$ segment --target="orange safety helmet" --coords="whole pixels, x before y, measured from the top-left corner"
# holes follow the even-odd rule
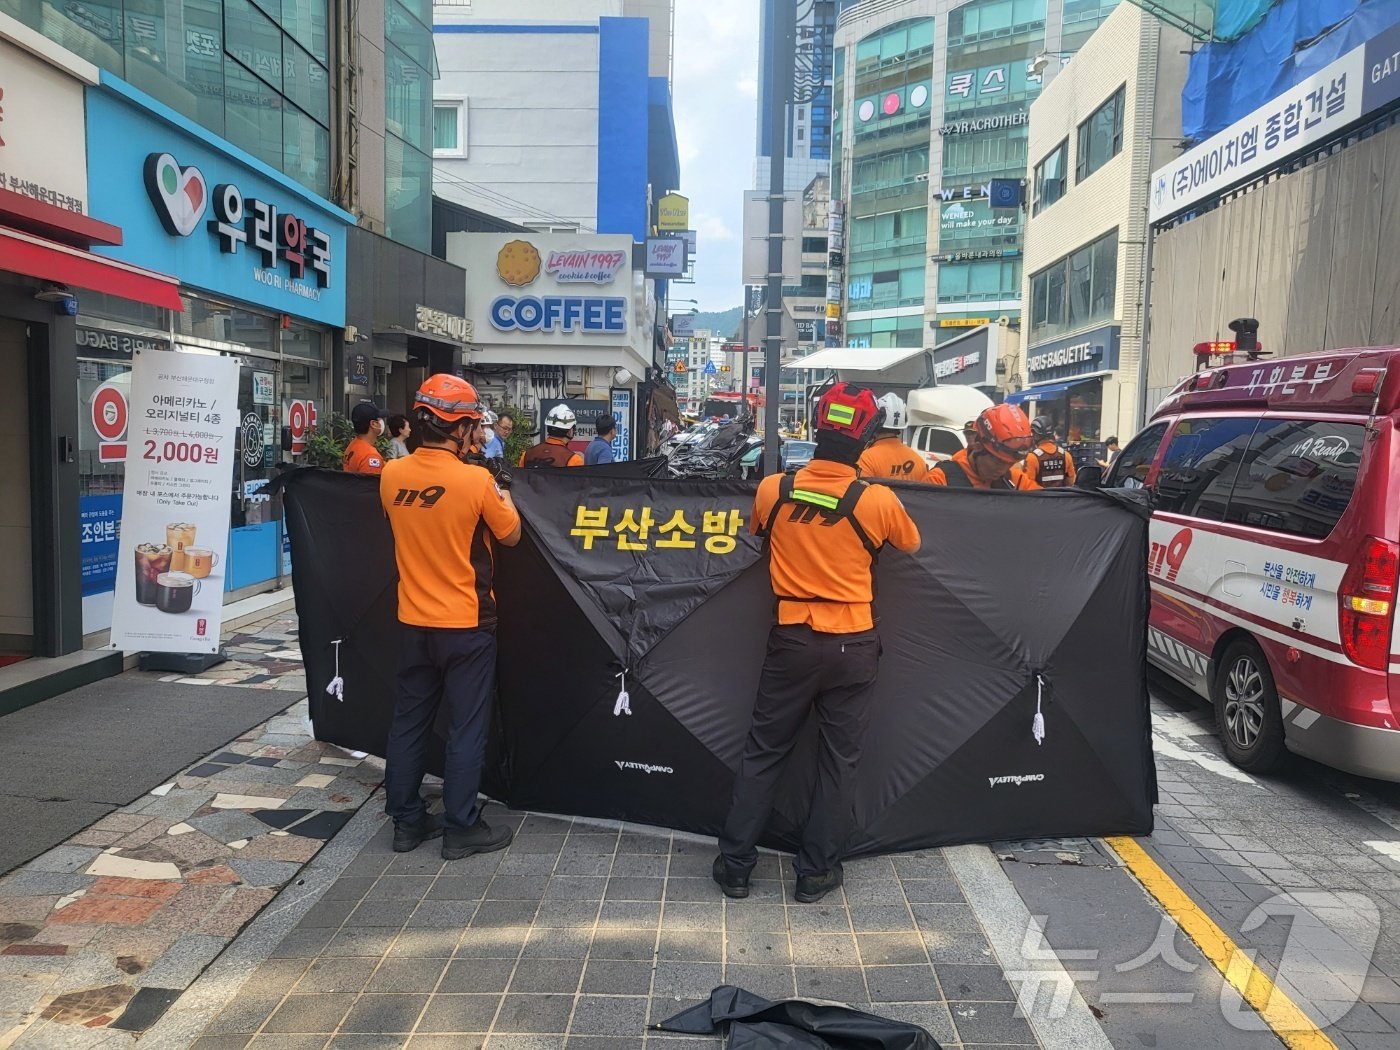
[[[831,387],[819,400],[816,421],[818,430],[831,431],[861,442],[867,441],[881,425],[885,416],[884,409],[879,406],[872,391],[867,388],[844,382],[840,382]]]
[[[985,409],[973,423],[972,432],[982,449],[1004,462],[1014,463],[1031,451],[1035,444],[1030,422],[1022,411],[1016,406],[1004,403]]]
[[[436,374],[429,377],[418,390],[414,402],[415,409],[423,409],[445,423],[455,423],[465,419],[480,421],[486,408],[479,400],[477,392],[472,384],[457,376],[449,374]]]

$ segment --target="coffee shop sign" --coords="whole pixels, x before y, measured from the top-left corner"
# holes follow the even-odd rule
[[[1029,371],[1036,372],[1090,361],[1103,353],[1103,348],[1088,341],[1060,348],[1028,358],[1027,365]]]
[[[451,339],[460,342],[470,341],[473,337],[473,323],[468,319],[420,304],[416,306],[416,330],[422,333]]]

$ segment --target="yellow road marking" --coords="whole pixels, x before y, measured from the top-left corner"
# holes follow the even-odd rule
[[[1337,1050],[1336,1045],[1233,941],[1171,878],[1133,838],[1117,836],[1105,840],[1144,887],[1158,902],[1222,975],[1291,1050]]]

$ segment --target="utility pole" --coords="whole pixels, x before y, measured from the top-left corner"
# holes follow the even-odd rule
[[[769,59],[773,86],[770,114],[770,150],[768,270],[767,279],[767,334],[764,361],[764,386],[766,398],[764,417],[764,473],[769,476],[779,471],[779,412],[781,396],[781,354],[782,346],[784,210],[785,156],[788,106],[794,87],[795,57],[795,4],[787,0],[771,5],[772,18],[769,37]]]
[[[739,389],[743,399],[744,410],[753,416],[757,416],[750,403],[751,384],[749,366],[750,317],[751,292],[750,285],[745,284],[744,289],[742,327],[742,342],[740,354],[741,368]],[[750,420],[757,427],[757,418]]]

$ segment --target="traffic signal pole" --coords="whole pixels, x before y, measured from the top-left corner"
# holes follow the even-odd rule
[[[781,352],[782,348],[783,278],[782,266],[784,237],[783,214],[784,209],[785,157],[788,104],[794,85],[795,57],[795,3],[781,2],[771,5],[772,18],[769,37],[769,56],[773,87],[770,112],[770,157],[767,298],[767,330],[764,371],[765,408],[764,413],[764,474],[771,475],[779,471],[779,415],[781,396]],[[748,375],[746,367],[745,382],[747,387]]]

